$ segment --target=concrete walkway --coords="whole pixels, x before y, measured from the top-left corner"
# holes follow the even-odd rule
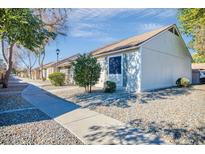
[[[46,92],[35,86],[31,85],[25,89],[22,93],[23,98],[35,106],[48,115],[56,121],[62,125],[70,131],[80,139],[86,144],[110,144],[112,143],[108,136],[103,139],[97,140],[90,140],[88,136],[93,135],[91,134],[96,133],[96,130],[91,129],[95,126],[102,128],[103,127],[113,127],[120,126],[124,125],[124,124],[116,120],[90,110],[81,108],[81,107],[73,103],[47,95],[47,92]]]
[[[55,96],[51,96],[48,92],[43,90],[38,87],[33,85],[29,85],[22,93],[22,97],[35,106],[48,115],[60,124],[66,128],[79,138],[83,142],[86,144],[164,144],[164,142],[158,137],[147,134],[142,133],[137,129],[129,126],[119,121],[101,114],[79,106],[71,102],[62,99]]]

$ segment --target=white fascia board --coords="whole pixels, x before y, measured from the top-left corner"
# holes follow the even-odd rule
[[[193,60],[191,55],[187,47],[185,42],[184,41],[184,40],[181,35],[181,34],[178,29],[176,25],[174,25],[170,26],[169,28],[167,28],[167,30],[165,30],[159,33],[146,41],[139,45],[139,47],[141,47],[148,43],[150,43],[148,42],[154,39],[160,35],[161,35],[168,31],[169,30],[168,29],[173,28],[175,28],[177,31],[181,40],[183,43],[183,44],[185,47],[191,59],[192,60]]]

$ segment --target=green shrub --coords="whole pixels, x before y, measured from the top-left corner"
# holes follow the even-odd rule
[[[85,55],[82,55],[72,63],[74,68],[74,76],[73,78],[75,82],[75,84],[81,87],[84,87],[86,91],[91,93],[92,86],[94,86],[98,81],[100,77],[101,67],[96,58],[89,55],[83,54]]]
[[[177,79],[176,83],[177,87],[186,87],[190,86],[190,82],[189,79],[185,78],[187,77],[184,77]]]
[[[106,81],[104,84],[104,92],[108,92],[111,93],[115,91],[116,91],[116,83],[111,81]]]
[[[46,78],[44,77],[41,79],[44,81],[46,81]]]
[[[51,74],[50,73],[49,77],[48,77],[52,84],[56,86],[62,86],[64,84],[65,78],[65,74],[61,72],[55,72]]]

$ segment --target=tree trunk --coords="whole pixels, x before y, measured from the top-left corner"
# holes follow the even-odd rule
[[[11,45],[9,49],[9,54],[7,68],[3,82],[3,88],[7,88],[8,87],[8,83],[10,75],[12,68],[12,57],[14,44],[11,44]]]
[[[43,64],[45,57],[45,51],[42,51],[41,55],[40,53],[38,59],[39,64],[39,68],[40,72],[39,71],[40,75],[40,79],[43,81],[44,81],[43,72]],[[41,58],[42,58],[42,59],[41,60]]]
[[[43,63],[41,63],[40,68],[40,73],[41,77],[40,77],[42,81],[44,81],[43,70]]]
[[[43,66],[40,67],[40,71],[39,74],[40,72],[40,77],[42,81],[44,81],[43,72]]]
[[[91,90],[92,86],[90,85],[89,84],[90,88],[89,86],[90,90],[89,88],[89,93],[91,93]]]
[[[91,71],[91,75],[89,83],[89,93],[91,93],[91,89],[92,85],[91,86],[92,78],[92,73]]]
[[[32,68],[29,68],[29,78],[32,79]]]

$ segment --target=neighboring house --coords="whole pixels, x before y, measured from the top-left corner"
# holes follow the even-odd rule
[[[49,63],[44,65],[43,68],[43,79],[44,77],[47,81],[48,80],[49,74],[50,74],[54,72],[55,72],[56,66],[57,65],[53,62],[51,62]]]
[[[6,65],[2,59],[0,59],[0,71],[5,71],[6,69]]]
[[[28,73],[26,69],[19,69],[17,75],[22,78],[27,78],[28,77]]]
[[[0,83],[2,83],[2,81],[3,81],[6,69],[6,64],[5,64],[2,56],[2,59],[0,54]]]
[[[147,33],[122,40],[98,49],[90,53],[95,56],[98,60],[102,67],[101,74],[99,82],[96,86],[103,87],[104,82],[108,80],[116,82],[117,88],[120,89],[124,89],[128,91],[133,91],[139,92],[149,90],[174,86],[177,79],[181,77],[186,77],[191,80],[192,76],[191,65],[192,58],[184,42],[176,25],[170,25]]]
[[[71,63],[75,60],[80,56],[80,54],[76,54],[76,55],[66,58],[54,63],[55,62],[52,62],[48,63],[43,66],[43,77],[47,80],[48,80],[49,74],[50,74],[54,72],[61,72],[65,73],[65,80],[66,84],[74,84],[73,75],[73,71]],[[37,68],[33,69],[32,72],[32,79],[36,79],[37,80],[41,78],[40,69],[38,66]]]
[[[192,83],[195,84],[199,84],[201,82],[205,82],[205,63],[193,63],[192,66]]]
[[[41,71],[40,73],[40,68],[38,67],[32,70],[32,79],[37,80],[39,80],[41,77],[41,73],[40,75]]]
[[[74,85],[73,74],[73,70],[72,65],[71,63],[77,59],[80,55],[81,54],[76,54],[76,55],[60,60],[57,64],[57,68],[59,72],[61,72],[65,73],[65,80],[66,84],[72,85],[73,83]]]

